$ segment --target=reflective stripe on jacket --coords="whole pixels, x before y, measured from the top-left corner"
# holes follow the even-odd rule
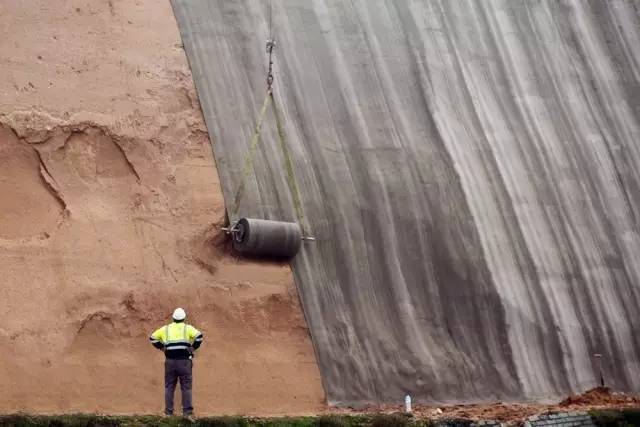
[[[181,322],[174,322],[158,329],[151,334],[150,339],[152,344],[158,348],[164,349],[166,357],[172,359],[186,359],[190,357],[193,351],[199,347],[203,340],[203,334],[191,325]]]

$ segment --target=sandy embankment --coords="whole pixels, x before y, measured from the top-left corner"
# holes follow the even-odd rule
[[[206,342],[196,362],[195,396],[198,413],[292,414],[314,412],[322,406],[323,395],[314,354],[288,266],[248,263],[229,257],[216,243],[216,227],[223,217],[223,201],[205,127],[171,8],[167,1],[33,1],[0,3],[0,262],[2,281],[0,343],[5,350],[0,357],[0,411],[146,413],[162,410],[162,354],[153,351],[146,340],[148,332],[163,322],[175,305],[185,306],[193,322],[206,333]]]

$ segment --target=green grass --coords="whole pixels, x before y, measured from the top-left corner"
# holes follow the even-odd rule
[[[193,422],[180,417],[138,416],[103,416],[87,414],[47,416],[33,416],[22,414],[0,416],[0,427],[140,427],[252,427],[421,427],[446,426],[465,427],[472,423],[468,420],[451,420],[435,422],[433,420],[419,419],[398,413],[394,414],[346,415],[326,415],[315,417],[291,417],[269,418],[234,417],[208,417],[198,418]],[[594,410],[590,412],[597,426],[606,427],[625,427],[640,426],[640,408],[620,410]]]
[[[632,408],[634,409],[612,410],[593,410],[589,412],[598,427],[631,427],[640,426],[640,408]]]
[[[433,425],[430,421],[409,418],[399,414],[381,414],[361,416],[337,415],[327,415],[316,417],[247,418],[243,417],[209,417],[199,418],[192,422],[184,418],[178,417],[136,416],[102,416],[85,414],[50,416],[33,416],[17,414],[0,416],[0,427],[8,426],[25,427],[142,427],[179,427],[183,426],[196,427],[360,427],[427,427]]]

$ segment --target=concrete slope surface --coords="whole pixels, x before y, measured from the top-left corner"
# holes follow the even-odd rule
[[[598,376],[596,353],[601,354],[605,380],[616,389],[640,391],[640,279],[638,219],[640,215],[640,22],[638,1],[490,1],[274,0],[272,12],[276,49],[275,96],[281,110],[304,210],[304,224],[319,241],[306,245],[292,263],[329,403],[399,402],[407,392],[424,401],[456,401],[544,399],[595,386]],[[266,61],[264,41],[268,34],[268,2],[255,0],[172,0],[210,133],[225,199],[230,204],[240,182],[249,140],[264,96]],[[280,150],[274,136],[273,115],[269,116],[239,215],[282,220],[296,220]]]

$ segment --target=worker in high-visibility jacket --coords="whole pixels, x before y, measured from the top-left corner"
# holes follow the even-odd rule
[[[183,415],[188,416],[193,415],[192,394],[192,362],[194,351],[199,348],[203,340],[203,334],[191,325],[185,323],[186,313],[182,308],[176,308],[173,314],[173,322],[158,329],[150,335],[150,339],[153,346],[165,352],[165,414],[173,415],[174,394],[177,382],[179,379],[182,396]]]

